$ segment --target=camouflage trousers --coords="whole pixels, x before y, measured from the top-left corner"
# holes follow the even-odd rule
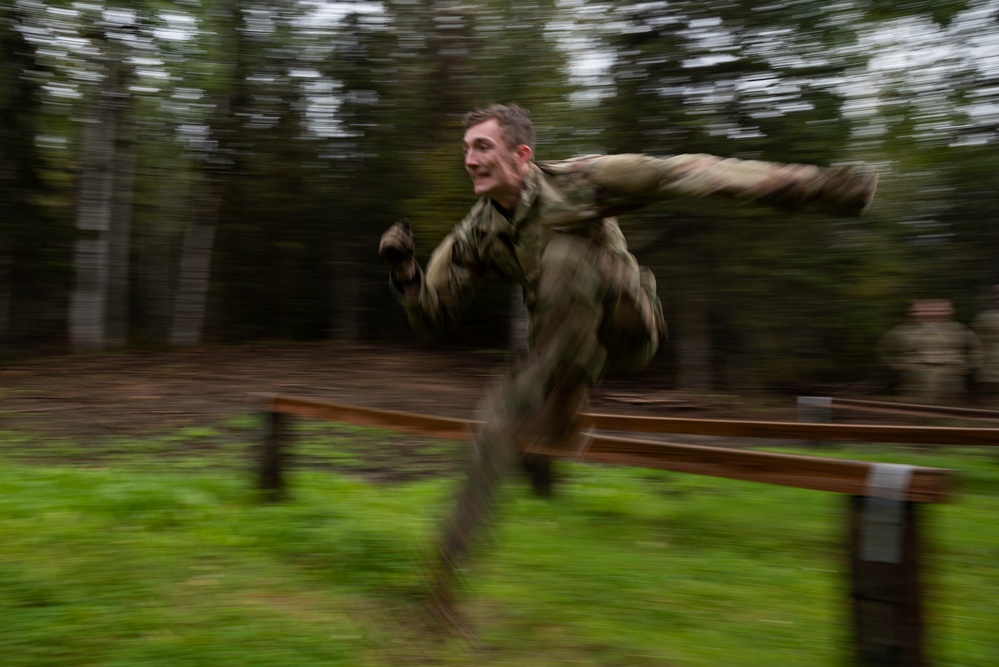
[[[902,391],[907,400],[918,403],[955,405],[967,400],[968,368],[962,364],[912,364],[907,367],[904,377]]]
[[[578,417],[587,400],[589,389],[598,383],[607,368],[641,369],[654,357],[666,328],[654,276],[630,255],[601,249],[582,237],[564,236],[550,242],[542,256],[537,282],[526,291],[525,301],[529,314],[529,351],[527,357],[510,368],[505,379],[481,406],[481,427],[477,433],[466,481],[458,493],[456,505],[445,527],[439,556],[438,589],[447,590],[456,569],[467,556],[473,538],[487,520],[502,480],[524,459],[520,447],[529,440],[542,439],[553,444],[564,443],[578,431]]]

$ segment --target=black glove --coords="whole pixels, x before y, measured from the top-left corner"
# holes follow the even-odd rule
[[[411,224],[408,219],[403,219],[393,224],[382,236],[379,245],[378,253],[384,262],[390,266],[397,280],[406,280],[411,275],[415,254],[415,243],[413,238]]]
[[[878,174],[873,168],[865,166],[830,168],[826,173],[826,182],[821,189],[820,196],[834,212],[845,215],[858,215],[865,211],[872,202],[878,182]]]

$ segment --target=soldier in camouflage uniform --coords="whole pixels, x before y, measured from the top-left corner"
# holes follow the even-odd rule
[[[982,402],[991,407],[999,407],[999,285],[990,288],[991,307],[978,314],[972,323],[972,329],[979,337],[982,343],[984,357],[982,366],[978,373],[976,386]]]
[[[529,354],[486,403],[468,478],[444,534],[435,591],[446,608],[451,575],[467,551],[472,532],[484,519],[501,478],[518,461],[518,447],[529,439],[568,443],[578,431],[577,418],[589,392],[610,366],[639,370],[651,360],[667,330],[653,275],[630,252],[614,216],[674,198],[720,196],[797,208],[815,202],[838,212],[859,213],[871,203],[878,176],[870,170],[739,160],[700,154],[658,158],[639,154],[592,156],[553,162],[533,162],[534,129],[527,112],[516,106],[496,105],[467,114],[463,144],[466,167],[480,200],[434,251],[425,272],[414,260],[414,245],[408,221],[397,223],[383,235],[378,253],[390,266],[390,287],[416,329],[431,331],[452,325],[487,274],[496,274],[522,286],[529,319]]]
[[[887,364],[900,375],[902,382],[902,395],[908,400],[919,403],[936,404],[958,404],[965,398],[969,381],[982,362],[982,348],[980,339],[969,327],[952,320],[953,309],[949,300],[917,300],[910,305],[908,322],[890,331],[882,341],[882,354]]]

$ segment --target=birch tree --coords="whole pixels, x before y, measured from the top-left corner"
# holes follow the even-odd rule
[[[222,209],[223,190],[234,160],[232,144],[236,121],[233,115],[233,108],[245,94],[246,71],[242,27],[242,16],[237,0],[220,0],[209,5],[206,14],[208,25],[216,38],[212,51],[219,68],[207,81],[211,112],[206,127],[208,134],[207,140],[199,143],[203,151],[199,156],[200,177],[195,179],[190,193],[189,220],[183,237],[169,338],[171,345],[190,346],[201,342],[205,323],[215,238]]]
[[[124,91],[122,51],[118,42],[106,39],[99,27],[95,35],[99,50],[95,55],[97,83],[93,86],[88,113],[82,120],[76,218],[77,237],[74,258],[76,281],[70,305],[69,323],[71,344],[74,352],[105,350],[111,236],[115,189],[116,133],[122,115],[120,100],[128,94]]]

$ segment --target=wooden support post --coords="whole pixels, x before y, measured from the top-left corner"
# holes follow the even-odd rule
[[[524,454],[521,459],[521,465],[529,477],[533,491],[536,496],[548,498],[552,495],[552,457],[548,456],[533,454]]]
[[[797,399],[797,421],[807,423],[832,423],[832,399],[828,397],[800,396]],[[804,440],[802,445],[818,448],[829,447],[828,443],[816,440]]]
[[[923,667],[925,663],[923,635],[924,627],[921,603],[920,558],[918,504],[903,500],[912,467],[879,463],[870,476],[867,496],[849,496],[850,521],[849,530],[851,589],[855,644],[855,664],[861,667]]]
[[[264,435],[261,451],[260,466],[259,488],[265,492],[265,496],[268,500],[277,501],[284,497],[285,487],[282,468],[283,459],[282,444],[287,431],[288,416],[281,413],[269,411],[262,411],[262,416]]]
[[[804,396],[797,397],[797,421],[801,422],[818,423],[832,423],[832,399],[828,397]]]

